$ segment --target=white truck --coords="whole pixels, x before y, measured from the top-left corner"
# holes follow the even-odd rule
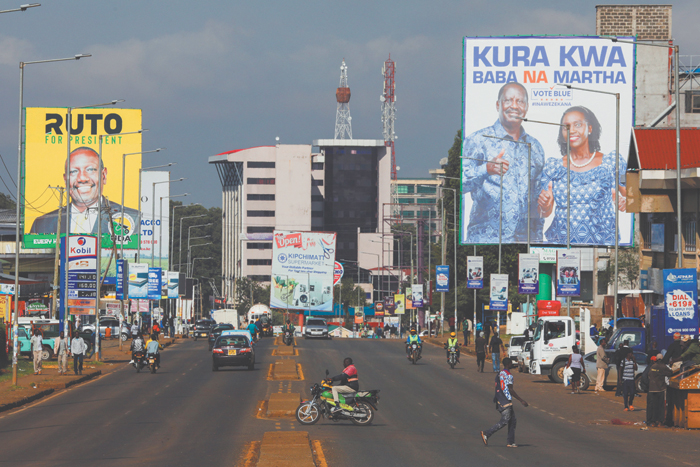
[[[220,309],[216,310],[210,310],[210,317],[218,324],[229,324],[233,325],[236,330],[240,329],[240,325],[239,318],[237,310],[233,309]]]
[[[581,308],[580,325],[583,332],[577,338],[576,324],[573,317],[561,316],[542,316],[538,318],[531,348],[530,373],[536,375],[546,375],[555,383],[563,383],[563,372],[572,351],[572,346],[582,341],[583,347],[580,351],[583,356],[588,352],[595,350],[595,345],[589,336],[590,320],[590,311],[585,308]]]

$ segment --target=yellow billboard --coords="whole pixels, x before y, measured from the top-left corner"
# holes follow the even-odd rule
[[[142,136],[136,132],[142,128],[142,111],[137,109],[92,108],[71,110],[70,141],[67,137],[67,108],[27,108],[25,115],[26,126],[23,189],[24,248],[54,248],[59,218],[59,192],[56,188],[69,186],[70,233],[97,234],[99,216],[103,234],[102,247],[111,247],[113,237],[119,245],[134,249],[138,247],[138,176],[141,165],[141,154],[133,154],[125,158],[124,215],[122,219],[122,155],[141,152]],[[65,193],[60,228],[65,234],[67,222]],[[98,215],[100,177],[102,181],[102,215]],[[100,136],[102,136],[102,168],[99,163]]]

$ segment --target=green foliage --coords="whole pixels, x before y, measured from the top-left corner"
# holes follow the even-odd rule
[[[236,289],[238,292],[234,306],[240,315],[246,314],[252,306],[258,303],[269,305],[270,301],[270,286],[268,285],[263,286],[261,283],[251,280],[245,276],[236,280]]]
[[[9,196],[3,193],[0,193],[0,209],[14,209],[16,208],[16,204],[14,200]]]

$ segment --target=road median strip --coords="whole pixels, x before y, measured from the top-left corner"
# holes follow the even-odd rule
[[[314,458],[311,443],[309,439],[308,432],[300,432],[296,431],[282,432],[274,431],[276,432],[266,432],[263,437],[260,447],[260,453],[258,458],[257,467],[293,467],[308,466],[315,467]]]
[[[296,348],[290,347],[284,346],[286,347],[281,347],[273,349],[272,354],[272,356],[299,356],[298,351]]]
[[[271,364],[271,368],[267,379],[274,380],[303,380],[303,374],[301,371],[301,365],[298,365],[295,360],[289,359],[281,359],[283,360],[278,360]]]

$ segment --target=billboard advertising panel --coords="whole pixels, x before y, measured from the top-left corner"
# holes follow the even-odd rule
[[[129,299],[148,299],[149,268],[147,263],[128,263],[128,295]]]
[[[567,244],[567,206],[571,209],[570,244],[608,246],[615,244],[615,209],[620,211],[620,245],[632,245],[632,215],[625,211],[625,176],[633,116],[635,67],[634,44],[613,43],[609,39],[594,37],[508,37],[468,38],[463,42],[463,135],[461,185],[462,222],[460,239],[463,244],[494,244],[499,242],[499,232],[502,243],[526,243],[528,239],[528,215],[530,219],[530,241],[534,244]],[[620,93],[620,157],[616,157],[616,101],[614,93]],[[559,124],[568,125],[571,130],[569,140],[571,159],[567,163],[567,133]],[[569,175],[571,180],[570,196],[566,185]],[[616,182],[616,161],[619,165],[619,178]],[[569,85],[580,89],[567,88],[559,84]],[[533,121],[547,122],[555,125],[540,124]]]
[[[695,269],[691,268],[689,269],[675,269],[663,270],[664,284],[664,303],[666,311],[666,335],[671,335],[677,332],[684,334],[697,334],[699,323],[697,312],[697,273]]]
[[[490,297],[490,310],[497,311],[507,311],[508,307],[508,274],[490,274],[490,281],[491,290]]]
[[[580,276],[581,264],[581,256],[579,250],[557,250],[557,296],[580,296],[581,284]]]
[[[437,265],[436,268],[436,292],[449,292],[449,265]]]
[[[273,243],[271,290],[270,307],[277,308],[316,311],[332,311],[336,240],[336,234],[324,232],[309,232],[275,231]]]
[[[119,134],[133,132],[142,129],[141,109],[76,109],[71,112],[70,177],[66,177],[67,146],[67,108],[27,108],[25,117],[26,135],[24,166],[25,175],[23,189],[25,203],[22,207],[24,222],[24,248],[55,248],[59,201],[50,187],[69,185],[68,201],[71,211],[70,233],[83,234],[97,234],[98,181],[102,178],[103,204],[109,203],[113,215],[111,223],[106,212],[102,216],[102,247],[111,247],[112,233],[119,240],[123,240],[125,248],[135,248],[138,244],[136,232],[138,197],[138,172],[141,165],[141,155],[133,155],[126,159],[124,183],[124,220],[121,219],[122,154],[141,151],[141,134]],[[99,135],[104,135],[102,146],[102,170],[99,169]],[[61,230],[65,232],[67,221],[65,205],[61,221]]]
[[[467,256],[467,272],[468,276],[467,281],[467,288],[472,289],[479,289],[483,288],[483,256]]]
[[[531,294],[535,295],[539,293],[539,253],[529,254],[521,253],[519,256],[519,267],[518,294]]]
[[[404,294],[394,294],[394,302],[395,310],[394,314],[398,315],[402,315],[405,314],[405,298]]]
[[[411,289],[412,295],[412,303],[414,308],[421,308],[424,306],[423,291],[423,284],[413,284]]]
[[[179,286],[179,273],[172,271],[168,271],[167,282],[167,297],[170,299],[174,299],[178,298]]]
[[[160,268],[148,268],[148,282],[147,291],[148,299],[153,300],[160,300],[161,298],[162,286],[161,282],[162,278],[162,273]]]

